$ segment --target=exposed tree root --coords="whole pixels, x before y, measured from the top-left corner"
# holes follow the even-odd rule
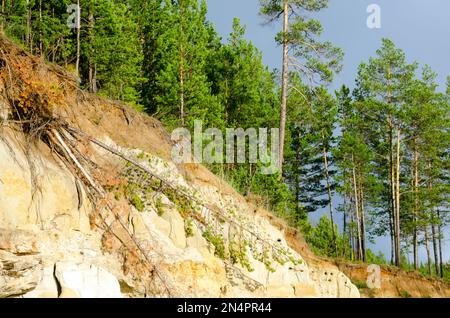
[[[181,189],[149,169],[135,160],[125,155],[121,152],[105,144],[98,140],[75,128],[68,126],[63,127],[73,134],[78,135],[90,141],[94,144],[119,157],[135,166],[150,176],[156,179],[163,185],[189,201],[194,203],[201,207],[201,213],[194,213],[190,216],[197,220],[201,220],[201,225],[206,226],[213,221],[216,234],[218,226],[219,220],[226,222],[236,229],[239,229],[240,233],[246,233],[249,238],[253,241],[255,246],[259,246],[262,252],[267,251],[272,254],[272,258],[289,262],[293,261],[288,251],[282,248],[275,243],[269,241],[245,226],[239,222],[228,216],[222,211],[214,207],[209,206],[187,192]]]
[[[92,171],[96,169],[95,163],[82,154],[71,139],[72,135],[63,128],[68,125],[54,111],[66,104],[66,92],[74,89],[77,98],[87,99],[86,94],[78,88],[77,79],[58,67],[49,65],[17,48],[6,39],[2,39],[0,46],[0,81],[4,88],[3,96],[8,105],[6,117],[2,115],[1,127],[9,126],[22,132],[26,137],[25,155],[31,175],[32,201],[31,207],[36,207],[38,221],[43,227],[43,221],[39,209],[39,193],[41,193],[35,160],[32,156],[32,147],[39,142],[45,143],[67,168],[70,173],[81,183],[76,181],[80,209],[83,194],[81,188],[82,184],[88,197],[96,209],[96,217],[100,222],[96,226],[116,239],[127,253],[136,255],[138,262],[148,274],[142,277],[142,273],[135,273],[136,278],[145,284],[148,278],[148,284],[145,288],[147,294],[172,296],[175,287],[170,285],[166,277],[157,266],[157,262],[149,258],[148,254],[130,231],[126,223],[121,218],[121,211],[108,200],[107,193],[92,175]],[[43,71],[49,78],[43,79],[40,75]],[[128,122],[133,121],[124,110]],[[12,147],[6,142],[5,144],[12,152]]]
[[[87,186],[95,192],[96,201],[101,203],[114,217],[114,221],[108,224],[104,217],[99,214],[100,219],[104,227],[103,229],[107,231],[115,237],[130,252],[135,253],[135,248],[142,258],[141,264],[145,266],[152,276],[155,276],[161,283],[164,287],[166,294],[169,298],[172,294],[173,287],[169,286],[167,279],[160,270],[156,268],[153,261],[149,259],[145,250],[136,240],[133,234],[131,234],[127,226],[121,217],[119,213],[107,198],[107,192],[98,184],[76,156],[62,135],[55,129],[51,129],[48,133],[50,139],[63,150],[65,154],[65,158],[70,160],[87,183]],[[127,243],[113,228],[114,223],[116,221],[129,238],[126,239],[133,243],[134,248],[130,248]]]

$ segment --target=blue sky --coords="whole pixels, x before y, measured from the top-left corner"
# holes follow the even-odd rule
[[[438,80],[443,91],[446,77],[450,74],[450,9],[450,0],[330,0],[330,7],[317,15],[324,28],[323,39],[328,40],[344,50],[345,54],[343,71],[337,77],[329,89],[337,89],[344,84],[352,87],[357,73],[357,68],[360,63],[375,55],[375,51],[380,47],[381,39],[385,37],[392,39],[397,46],[405,51],[409,62],[418,61],[421,65],[428,64],[439,75]],[[263,62],[271,68],[280,68],[281,62],[281,48],[276,46],[274,39],[276,33],[280,30],[278,25],[263,25],[264,19],[258,15],[259,0],[207,0],[209,10],[208,17],[214,24],[218,33],[225,38],[232,30],[232,20],[235,16],[241,19],[241,23],[247,26],[247,38],[263,52]],[[378,4],[381,9],[381,29],[368,29],[366,22],[369,15],[366,11],[369,4]],[[389,249],[390,243],[387,238],[380,238],[376,244],[386,255],[390,255]],[[450,253],[446,244],[444,249],[445,259],[449,261]],[[425,260],[425,252],[422,247],[420,259]],[[446,230],[448,238],[450,233]]]
[[[392,39],[396,45],[405,51],[410,62],[416,60],[423,64],[429,64],[439,75],[439,83],[445,83],[445,79],[450,73],[450,41],[447,40],[450,34],[450,1],[446,0],[330,0],[330,7],[317,15],[324,28],[323,39],[330,40],[337,46],[343,49],[345,53],[344,68],[341,74],[337,76],[332,88],[339,87],[343,84],[352,85],[356,74],[357,67],[361,61],[366,61],[379,47],[383,36]],[[209,18],[214,24],[219,33],[225,38],[232,30],[232,17],[238,17],[247,27],[247,38],[253,42],[264,54],[263,62],[272,68],[280,68],[281,62],[280,48],[275,45],[274,38],[279,29],[278,25],[263,26],[264,19],[258,15],[258,0],[207,0],[209,8]],[[369,29],[365,23],[369,15],[366,11],[369,4],[377,4],[381,7],[382,29]]]

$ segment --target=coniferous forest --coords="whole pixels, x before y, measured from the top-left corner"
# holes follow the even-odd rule
[[[389,39],[384,39],[370,59],[361,62],[353,90],[346,86],[333,92],[327,87],[343,66],[343,50],[321,39],[322,24],[310,16],[328,7],[328,0],[261,0],[258,10],[266,22],[282,30],[272,43],[279,48],[282,69],[273,71],[263,64],[261,51],[246,39],[246,27],[237,19],[232,20],[233,32],[223,39],[207,16],[208,9],[206,1],[185,0],[1,0],[1,31],[33,54],[64,67],[78,76],[83,90],[127,103],[162,121],[169,130],[179,127],[193,128],[194,120],[202,120],[205,128],[280,127],[280,174],[260,175],[257,164],[214,164],[207,167],[228,181],[241,193],[255,198],[301,231],[314,251],[320,255],[378,264],[392,265],[450,279],[450,264],[443,259],[449,215],[450,76],[446,88],[438,87],[436,71],[419,61],[410,63],[406,52]],[[389,237],[389,254],[374,252],[370,243],[380,237]],[[325,214],[315,226],[310,221],[310,215],[325,210]],[[76,22],[76,10],[67,10],[71,4],[79,5],[81,11],[79,28]],[[420,251],[426,251],[426,260],[419,258]],[[75,21],[75,27],[67,27],[68,21]]]

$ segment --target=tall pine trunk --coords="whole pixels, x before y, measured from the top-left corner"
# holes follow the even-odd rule
[[[42,32],[43,26],[43,22],[42,5],[42,0],[39,0],[39,20],[40,24],[39,29],[39,53],[42,58],[43,55],[43,30]]]
[[[389,115],[389,160],[390,172],[391,194],[391,198],[390,202],[391,208],[391,218],[393,222],[393,228],[392,235],[394,239],[393,245],[394,249],[394,262],[396,266],[400,266],[400,257],[401,259],[400,250],[399,238],[400,234],[398,228],[396,212],[397,210],[396,206],[395,175],[394,150],[394,130],[393,115],[391,112]],[[387,67],[387,104],[391,105],[392,101],[391,84],[391,66],[390,63]]]
[[[180,84],[180,121],[181,127],[185,127],[185,81],[184,60],[184,56],[183,45],[181,45],[180,52],[180,66],[179,70]]]
[[[283,169],[284,159],[284,154],[285,134],[286,128],[287,106],[287,102],[289,74],[289,58],[288,54],[289,48],[288,38],[287,35],[289,31],[289,0],[284,0],[284,16],[283,31],[284,33],[283,42],[282,83],[281,101],[280,112],[280,122],[279,145],[279,169],[281,173]]]
[[[301,205],[300,198],[299,200],[301,194],[300,183],[302,178],[299,165],[296,165],[296,180],[295,184],[296,202],[296,209],[297,215],[301,215],[302,211],[302,207]],[[297,162],[300,162],[301,158],[301,155],[300,148],[297,148],[296,154],[296,158]]]
[[[444,278],[444,273],[443,258],[442,243],[443,237],[443,233],[441,223],[441,217],[440,212],[438,209],[437,214],[439,222],[438,226],[439,240],[439,247],[440,269],[440,277],[443,278]]]
[[[395,222],[394,217],[392,206],[392,200],[390,200],[390,202],[391,210],[388,211],[389,215],[389,227],[390,233],[391,249],[391,253],[390,264],[393,265],[395,264],[395,233],[394,226]]]
[[[392,213],[390,213],[390,219],[389,223],[390,227],[390,231],[391,249],[391,262],[390,260],[391,265],[394,265],[395,263],[395,245],[394,228],[394,223],[392,215]]]
[[[77,0],[77,12],[78,10],[76,17],[76,67],[75,65],[76,75],[79,76],[80,74],[80,59],[81,43],[80,39],[81,29],[81,13],[80,0]]]
[[[434,213],[433,212],[433,217],[431,223],[432,235],[433,251],[435,267],[435,271],[436,275],[439,275],[440,274],[439,261],[438,246],[437,241],[438,240],[436,230],[434,217]]]
[[[344,240],[347,233],[347,191],[344,192],[343,205],[343,230]],[[347,258],[347,240],[345,240],[344,251],[344,257]]]
[[[89,72],[88,76],[89,80],[89,90],[91,93],[95,93],[97,92],[96,81],[96,67],[94,63],[91,62],[93,61],[89,61]]]
[[[96,64],[93,60],[93,58],[96,53],[92,48],[95,36],[94,32],[95,24],[94,12],[92,12],[92,8],[90,8],[88,19],[89,41],[91,45],[90,54],[88,64],[89,89],[91,93],[97,93],[98,89],[97,88],[97,69]]]
[[[431,261],[432,263],[431,256],[429,242],[428,225],[425,225],[425,238],[427,257],[427,266],[430,277],[432,274],[432,266]]]
[[[354,235],[353,229],[354,219],[354,201],[353,197],[352,190],[350,192],[350,217],[349,236],[350,240],[352,249],[352,253],[351,258],[352,261],[355,260],[356,248],[355,240]]]
[[[332,199],[332,195],[330,179],[329,173],[328,162],[327,153],[327,149],[325,145],[323,145],[323,155],[325,170],[326,175],[327,191],[329,200],[330,216],[331,223],[332,229],[332,236],[335,253],[336,257],[340,255],[338,255],[338,250],[336,238],[335,228],[334,217]]]
[[[439,275],[439,263],[436,237],[435,222],[435,216],[434,211],[431,211],[430,218],[430,223],[432,234],[432,238],[431,236],[433,247],[433,252],[436,275]],[[431,196],[431,194],[433,187],[433,183],[431,179],[430,180],[429,178],[428,183],[429,196]],[[432,168],[432,165],[430,161],[429,166],[430,172]],[[431,197],[429,200],[431,201]]]
[[[26,0],[27,15],[26,22],[26,44],[29,49],[31,54],[33,53],[32,35],[31,32],[32,32],[31,27],[31,17],[32,19],[30,4],[30,0]]]
[[[360,216],[358,193],[358,187],[355,162],[354,163],[354,158],[352,155],[353,169],[353,176],[354,198],[356,215],[357,233],[357,259],[360,260],[362,259],[362,245],[361,234],[361,230],[360,223],[361,225]]]
[[[180,123],[181,127],[185,127],[185,49],[183,43],[184,32],[185,14],[184,7],[182,7],[180,13],[180,37],[179,41],[180,45],[179,50],[179,80],[180,88],[179,92],[180,96],[179,95],[180,101]]]
[[[359,180],[360,201],[361,219],[361,240],[362,245],[361,247],[362,255],[362,259],[365,263],[366,261],[366,234],[365,213],[364,193],[363,178],[362,173],[360,173]]]
[[[396,187],[396,191],[395,195],[396,203],[395,208],[396,206],[396,248],[397,252],[396,253],[398,257],[396,266],[401,266],[400,238],[401,231],[400,228],[400,177],[401,161],[400,163],[401,155],[401,130],[398,126],[397,131],[397,142],[396,165],[396,178],[395,183]]]
[[[393,224],[394,246],[394,258],[396,266],[400,266],[400,255],[399,248],[397,242],[398,235],[397,232],[396,199],[395,173],[394,152],[394,133],[393,120],[393,116],[394,115],[390,114],[389,119],[389,134],[390,156],[390,168],[391,194],[391,204]]]
[[[418,228],[417,224],[418,220],[418,216],[417,214],[419,210],[418,203],[418,196],[419,178],[418,155],[418,150],[417,139],[415,136],[413,140],[414,144],[414,159],[413,163],[414,167],[414,179],[413,184],[414,182],[413,194],[414,198],[413,207],[413,243],[414,263],[414,267],[417,271],[419,266],[418,245]]]

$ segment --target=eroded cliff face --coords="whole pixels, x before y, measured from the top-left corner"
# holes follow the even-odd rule
[[[287,244],[284,229],[271,224],[269,212],[249,203],[227,184],[200,165],[175,165],[170,159],[172,143],[161,123],[127,106],[81,92],[72,76],[61,69],[29,55],[6,39],[0,38],[3,53],[0,80],[0,297],[359,297],[359,291],[336,266],[311,264]],[[83,132],[103,143],[95,145]],[[43,103],[38,105],[31,102],[35,96]],[[19,112],[29,118],[24,121]],[[79,134],[67,127],[77,128]]]
[[[96,217],[99,208],[92,203],[83,185],[44,144],[27,145],[24,134],[3,127],[0,150],[0,297],[132,297],[155,296],[212,297],[359,297],[359,292],[346,276],[336,268],[311,269],[302,257],[287,246],[283,233],[273,226],[241,197],[229,190],[224,191],[205,179],[201,182],[188,182],[175,164],[138,149],[119,148],[107,135],[100,136],[105,142],[138,161],[177,187],[192,194],[196,199],[221,211],[227,211],[228,217],[240,223],[234,225],[207,214],[209,227],[205,227],[202,222],[183,214],[175,197],[163,189],[159,191],[146,183],[150,176],[125,163],[98,147],[92,147],[91,158],[107,162],[115,177],[121,179],[130,195],[140,202],[139,210],[121,197],[119,185],[110,186],[110,196],[117,204],[118,214],[125,227],[116,228],[118,233],[127,231],[132,235],[127,238],[145,251],[148,261],[159,270],[151,279],[154,285],[148,283],[149,275],[136,258],[124,251],[120,243],[107,231]],[[241,236],[241,240],[246,242],[239,255],[229,256],[233,251],[224,239],[223,246],[215,241],[219,237],[226,238],[235,237],[242,232],[241,225],[257,236]],[[286,259],[278,261],[258,244],[256,237],[285,251]],[[114,228],[114,217],[106,216],[108,226]]]
[[[407,297],[414,298],[450,298],[450,287],[448,283],[438,279],[431,279],[423,276],[418,273],[409,272],[393,267],[384,266],[381,268],[380,279],[380,289],[371,289],[366,287],[361,289],[361,297],[366,298],[403,298]],[[365,282],[367,278],[368,268],[368,264],[350,264],[342,263],[337,266],[350,277],[355,282]]]

